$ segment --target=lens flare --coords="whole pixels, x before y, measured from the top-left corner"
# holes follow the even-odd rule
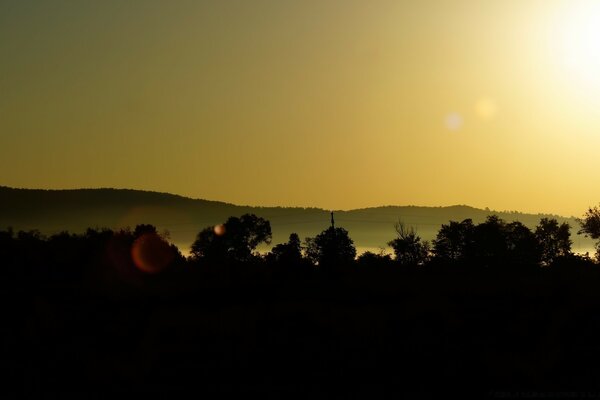
[[[497,113],[497,107],[495,102],[492,98],[484,97],[479,99],[475,105],[475,110],[480,119],[487,121],[494,119]]]
[[[224,224],[214,225],[214,231],[215,235],[220,236],[224,235],[226,231],[225,226]]]
[[[154,233],[148,233],[137,238],[133,244],[131,251],[131,256],[136,267],[141,271],[152,274],[157,273],[165,269],[173,260],[173,253],[168,243],[158,235]]]
[[[447,114],[444,120],[444,125],[445,123],[446,128],[452,131],[456,131],[460,130],[463,124],[463,120],[462,116],[458,113],[454,112]]]

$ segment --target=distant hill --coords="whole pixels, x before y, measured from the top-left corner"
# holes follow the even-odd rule
[[[186,252],[198,233],[202,228],[224,222],[230,216],[238,216],[248,212],[270,220],[273,232],[273,244],[286,241],[291,232],[297,232],[301,238],[315,235],[330,225],[329,211],[316,208],[284,207],[261,207],[241,206],[222,202],[188,198],[167,193],[122,189],[93,189],[59,190],[19,189],[0,186],[0,228],[12,227],[16,230],[38,229],[46,235],[66,230],[72,232],[81,233],[88,227],[105,227],[115,229],[145,223],[153,224],[161,230],[168,230],[173,242]],[[427,240],[433,239],[442,224],[452,220],[473,219],[475,223],[484,221],[488,215],[495,214],[507,221],[518,220],[533,229],[542,217],[549,217],[568,222],[572,227],[574,250],[580,252],[593,251],[593,241],[575,234],[579,226],[575,219],[553,215],[483,210],[464,205],[445,207],[387,206],[335,212],[336,225],[346,228],[360,250],[376,250],[395,237],[394,223],[400,219],[407,225],[415,227],[419,235]]]

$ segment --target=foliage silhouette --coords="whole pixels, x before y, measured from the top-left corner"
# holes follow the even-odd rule
[[[297,280],[295,281],[309,279],[314,271],[314,267],[310,261],[302,255],[303,249],[300,238],[296,233],[290,234],[288,242],[276,245],[272,249],[265,257],[266,265],[274,268],[274,276],[278,279],[289,281]]]
[[[430,249],[429,243],[420,239],[413,227],[407,227],[399,220],[395,225],[395,230],[397,234],[397,238],[389,242],[388,245],[393,248],[395,255],[395,259],[400,265],[407,266],[413,266],[422,265],[426,263],[429,257]]]
[[[466,219],[461,222],[451,221],[446,225],[442,225],[433,243],[433,252],[436,258],[443,261],[452,262],[463,261],[468,257],[473,247],[475,225],[473,223],[471,219]]]
[[[207,227],[199,233],[191,248],[191,254],[194,259],[211,261],[226,260],[241,262],[249,261],[254,256],[253,253],[259,244],[264,243],[269,244],[272,236],[270,222],[253,214],[245,214],[240,217],[230,217],[222,226],[212,227]]]
[[[541,261],[546,265],[550,265],[556,261],[559,257],[565,257],[571,255],[571,249],[572,241],[570,238],[570,227],[568,223],[559,224],[556,219],[542,218],[539,224],[536,228],[535,233],[536,238],[540,245],[541,249]]]
[[[299,263],[302,259],[302,250],[301,241],[299,237],[296,233],[291,233],[288,242],[274,246],[270,253],[267,256],[277,263],[288,264],[295,264]]]
[[[390,268],[394,266],[394,263],[390,255],[381,253],[380,254],[374,253],[370,251],[367,251],[358,256],[356,261],[358,266],[364,268]]]
[[[313,238],[306,238],[306,256],[312,262],[322,268],[330,268],[336,266],[342,266],[352,264],[356,256],[356,250],[353,242],[349,235],[348,231],[340,227],[329,227]]]
[[[534,233],[527,227],[518,221],[514,221],[505,225],[505,231],[507,247],[507,255],[506,262],[510,265],[521,266],[525,265],[530,266],[535,266],[539,265],[541,258],[540,246]]]
[[[517,221],[507,223],[495,215],[491,215],[483,223],[476,225],[469,219],[459,222],[452,221],[447,225],[443,225],[433,243],[433,253],[438,262],[444,262],[461,263],[486,267],[516,267],[524,265],[537,266],[541,258],[541,251],[538,238],[529,228]]]
[[[600,239],[600,218],[600,207],[598,206],[588,208],[583,218],[578,220],[581,226],[581,228],[578,233],[583,234],[592,238],[599,241],[596,242],[596,257],[599,262],[600,260]]]

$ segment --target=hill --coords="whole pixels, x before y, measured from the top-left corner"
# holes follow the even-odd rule
[[[91,189],[57,190],[21,189],[0,187],[0,228],[12,227],[16,230],[38,229],[46,235],[63,231],[82,232],[88,227],[105,227],[115,229],[149,222],[162,230],[168,230],[172,241],[186,252],[198,233],[202,228],[224,222],[230,216],[237,216],[247,213],[253,213],[269,220],[272,226],[274,244],[286,241],[291,232],[296,232],[303,238],[316,235],[330,224],[329,211],[317,208],[285,207],[257,207],[236,205],[222,202],[188,198],[172,194],[125,189]],[[508,221],[518,220],[531,228],[535,227],[541,218],[550,217],[567,222],[572,226],[574,250],[580,252],[593,251],[593,241],[575,234],[579,226],[574,218],[543,214],[530,214],[515,212],[503,212],[479,209],[464,205],[443,207],[387,206],[335,212],[336,224],[347,229],[360,251],[377,249],[386,246],[387,242],[395,237],[394,223],[400,219],[406,224],[415,227],[420,236],[427,240],[434,238],[441,225],[451,220],[473,219],[475,223],[482,222],[489,214],[495,214]]]

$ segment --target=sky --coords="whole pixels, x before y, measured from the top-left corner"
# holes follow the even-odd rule
[[[332,209],[349,209],[385,205],[441,206],[463,204],[484,208],[580,216],[600,198],[600,2],[569,0],[342,1],[229,0],[207,1],[62,0],[48,1],[0,0],[0,185],[30,188],[116,187],[151,190],[248,205],[311,206]]]

